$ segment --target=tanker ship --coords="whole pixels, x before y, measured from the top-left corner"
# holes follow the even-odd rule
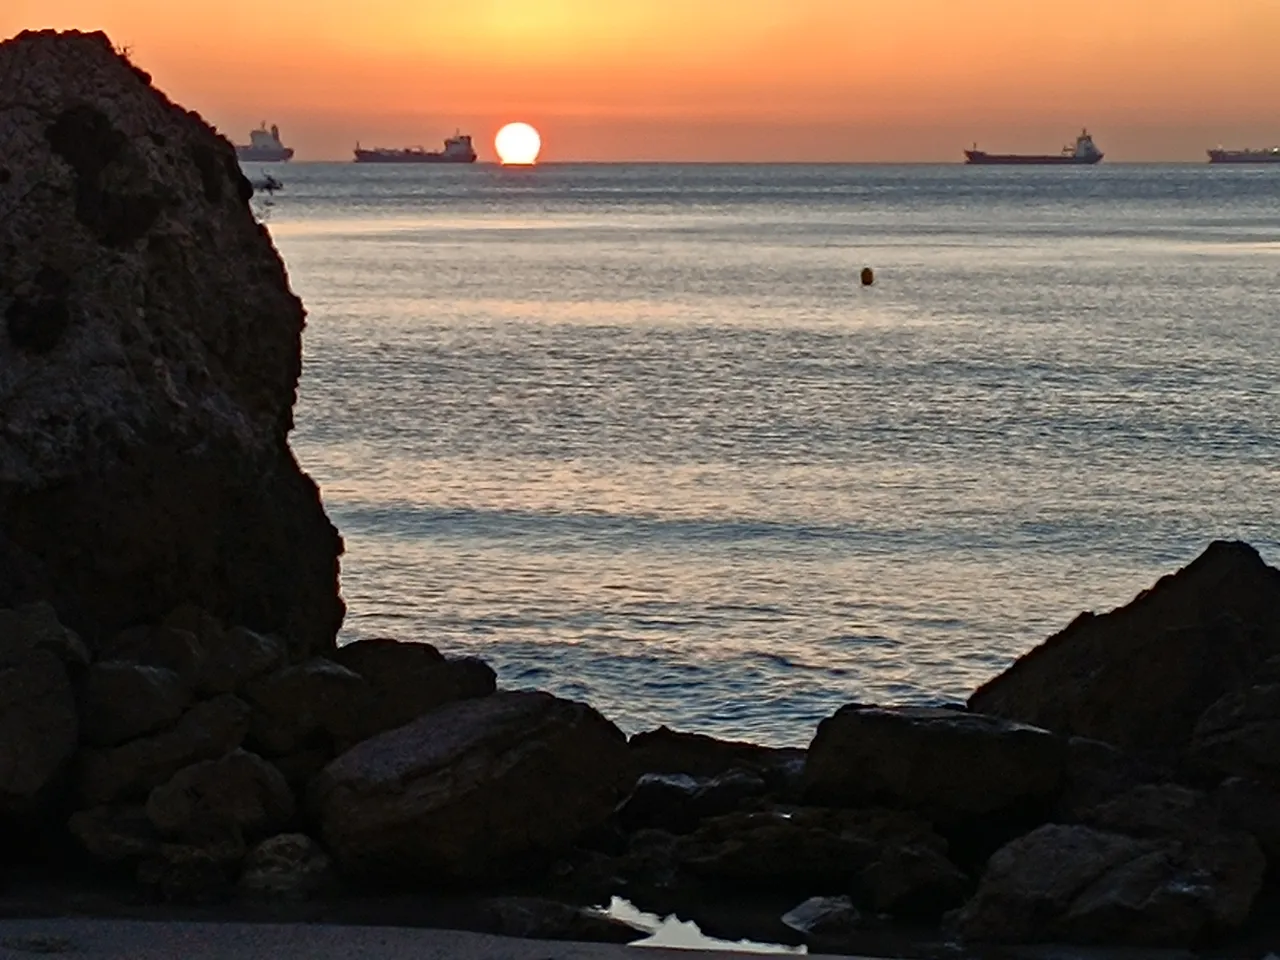
[[[1215,164],[1247,164],[1280,163],[1280,146],[1270,148],[1256,149],[1228,150],[1220,147],[1208,151],[1209,162]]]
[[[992,154],[979,150],[975,144],[973,148],[965,151],[966,163],[980,165],[1094,165],[1103,159],[1103,153],[1098,150],[1086,129],[1076,139],[1075,146],[1064,146],[1059,154],[1046,155]]]
[[[427,151],[421,147],[401,148],[380,148],[362,149],[358,142],[354,151],[354,158],[356,163],[473,163],[478,157],[473,147],[471,136],[458,133],[446,139],[443,151]]]

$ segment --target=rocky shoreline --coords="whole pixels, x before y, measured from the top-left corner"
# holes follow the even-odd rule
[[[1205,949],[1278,942],[1276,865],[1280,856],[1280,673],[1280,576],[1243,543],[1214,543],[1201,558],[1118,611],[1075,623],[976,693],[968,709],[847,706],[821,723],[808,749],[774,749],[660,729],[628,737],[589,706],[536,692],[499,690],[483,662],[445,657],[426,644],[368,639],[294,662],[285,643],[184,608],[155,628],[92,654],[44,602],[0,612],[0,788],[8,838],[0,911],[439,924],[520,936],[626,941],[642,935],[585,909],[621,895],[643,910],[695,920],[716,936],[806,943],[815,951],[920,956],[1030,943]],[[1053,709],[1114,723],[1158,709],[1172,717],[1198,697],[1200,714],[1174,738],[1169,724],[1122,749],[1065,724],[1054,730],[976,709],[977,701],[1039,684],[1043,651],[1087,644],[1124,626],[1119,639],[1095,650],[1089,676],[1053,689]],[[1131,671],[1133,646],[1161,648],[1163,666]],[[1168,615],[1191,601],[1197,613],[1166,629]],[[1104,711],[1098,691],[1124,690]]]
[[[1280,945],[1280,576],[1248,544],[1220,542],[1118,611],[1081,616],[951,710],[851,704],[822,721],[806,749],[774,749],[659,728],[629,738],[590,706],[531,691],[500,690],[483,661],[443,656],[427,643],[365,640],[339,647],[338,537],[286,445],[301,358],[302,313],[268,237],[246,207],[250,192],[226,140],[163,97],[102,35],[42,32],[0,44],[0,616],[0,913],[212,917],[439,924],[525,937],[626,941],[643,935],[588,908],[622,895],[642,910],[696,920],[713,935],[804,943],[818,951],[930,957],[1037,943],[1243,951]]]

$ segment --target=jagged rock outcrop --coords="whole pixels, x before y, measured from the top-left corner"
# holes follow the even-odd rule
[[[322,838],[345,874],[426,886],[489,881],[540,868],[580,837],[604,823],[633,779],[622,732],[590,707],[541,693],[502,692],[446,705],[409,724],[360,743],[325,768],[312,784],[310,800],[322,827]]]
[[[25,32],[0,48],[0,607],[43,598],[95,649],[118,629],[159,622],[182,603],[197,604],[226,622],[292,637],[315,653],[330,650],[344,610],[336,586],[341,539],[324,514],[315,484],[300,471],[287,444],[301,360],[302,305],[290,291],[281,261],[246,203],[252,192],[226,139],[152,88],[146,75],[115,52],[105,34]]]
[[[1243,543],[1218,541],[1184,569],[1165,577],[1126,606],[1100,616],[1087,613],[1017,661],[1009,669],[977,690],[968,701],[972,710],[1030,723],[1061,733],[1099,739],[1128,750],[1142,751],[1181,761],[1201,715],[1225,694],[1251,683],[1259,666],[1280,653],[1280,572],[1266,565],[1253,547]]]

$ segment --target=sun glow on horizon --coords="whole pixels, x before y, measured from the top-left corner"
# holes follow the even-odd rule
[[[1268,145],[1276,140],[1280,73],[1274,69],[1275,38],[1280,35],[1280,0],[966,0],[500,0],[368,0],[357,9],[339,0],[274,0],[271,20],[289,24],[288,31],[263,30],[261,0],[0,0],[0,39],[30,27],[105,29],[170,97],[240,140],[263,118],[279,124],[299,160],[343,159],[356,139],[411,143],[455,129],[492,132],[513,118],[532,118],[558,161],[617,160],[958,162],[974,139],[1020,153],[1052,151],[1084,123],[1097,134],[1108,161],[1204,160],[1204,150],[1217,143]]]
[[[537,130],[529,124],[521,122],[506,123],[495,136],[495,148],[503,165],[513,165],[526,166],[535,164],[541,149],[541,138]]]

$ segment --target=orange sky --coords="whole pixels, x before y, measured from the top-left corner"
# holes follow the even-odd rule
[[[1111,160],[1201,160],[1206,146],[1280,143],[1279,0],[359,0],[0,0],[0,37],[41,26],[105,28],[173,98],[198,111],[238,142],[261,119],[277,122],[300,159],[347,159],[353,143],[435,146],[456,127],[475,134],[483,160],[492,158],[492,134],[503,120],[524,119],[540,127],[547,160],[955,161],[973,140],[991,149],[1055,150],[1086,123]]]

